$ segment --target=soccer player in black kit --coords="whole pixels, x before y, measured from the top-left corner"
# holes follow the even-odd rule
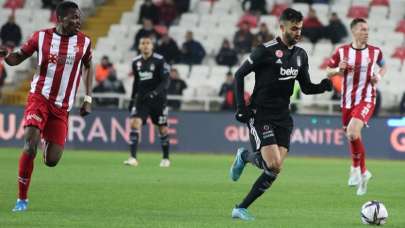
[[[162,56],[153,52],[153,42],[151,37],[144,37],[140,39],[139,49],[141,54],[133,59],[132,66],[134,77],[134,81],[129,109],[131,113],[131,117],[130,122],[131,128],[129,140],[130,142],[130,156],[128,160],[124,161],[124,164],[134,166],[138,166],[137,152],[139,141],[139,137],[142,125],[146,123],[147,117],[150,116],[152,121],[159,129],[161,143],[163,154],[163,159],[161,160],[160,167],[170,167],[169,152],[169,142],[167,122],[168,109],[167,108],[167,90],[169,83],[169,74],[170,68]]]
[[[239,148],[230,171],[230,176],[233,181],[238,180],[246,164],[250,163],[263,170],[263,172],[256,181],[247,196],[232,211],[232,217],[244,220],[254,220],[253,216],[246,209],[271,186],[279,174],[288,151],[290,142],[290,136],[293,126],[293,121],[289,111],[290,97],[293,92],[294,83],[297,79],[304,94],[317,94],[332,90],[330,79],[324,79],[318,84],[313,84],[310,79],[308,71],[308,57],[305,50],[294,45],[301,40],[301,33],[303,22],[302,13],[288,7],[280,17],[280,24],[281,36],[273,40],[258,46],[235,73],[236,83],[237,121],[248,124],[253,151],[251,152],[243,148]],[[255,84],[250,104],[246,105],[243,97],[244,91],[244,77],[251,72],[255,72]]]

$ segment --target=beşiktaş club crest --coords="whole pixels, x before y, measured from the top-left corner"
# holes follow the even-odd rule
[[[297,56],[297,66],[300,67],[301,67],[301,60],[300,56]]]
[[[150,65],[150,70],[153,71],[155,70],[155,65],[153,64]]]
[[[138,70],[140,70],[142,65],[143,64],[139,61],[138,63],[137,61],[137,66]]]
[[[283,51],[281,50],[276,50],[275,54],[278,58],[282,58],[283,56]]]

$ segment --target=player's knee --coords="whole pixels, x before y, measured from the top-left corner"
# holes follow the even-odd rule
[[[349,141],[353,141],[359,138],[360,136],[361,135],[357,132],[349,128],[347,131],[346,136],[347,137]]]
[[[280,172],[280,170],[276,167],[270,167],[268,166],[264,168],[264,173],[270,178],[274,181],[277,177]]]
[[[27,153],[31,155],[35,155],[37,152],[38,140],[32,139],[30,138],[25,141],[24,149]]]
[[[44,163],[45,163],[46,166],[50,167],[54,167],[58,164],[59,160],[48,160],[46,159]]]
[[[278,174],[279,173],[280,173],[282,167],[282,163],[281,159],[275,159],[272,166],[271,167],[274,172]]]
[[[131,128],[140,129],[142,126],[142,119],[138,118],[133,118],[131,121]]]
[[[159,132],[161,136],[165,136],[168,135],[168,128],[165,126],[160,126],[159,128]]]
[[[139,130],[140,128],[141,130],[142,124],[142,120],[140,120],[136,122],[135,121],[134,128]]]
[[[265,161],[266,169],[269,170],[270,170],[276,173],[277,175],[281,170],[282,163],[281,159],[275,158],[277,159],[273,159],[269,161]]]

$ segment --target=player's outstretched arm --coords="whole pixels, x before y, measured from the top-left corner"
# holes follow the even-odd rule
[[[29,57],[29,56],[25,54],[21,51],[20,50],[12,53],[9,53],[8,49],[5,47],[0,47],[0,57],[2,57],[4,58],[6,63],[11,66],[14,66],[19,64]]]
[[[338,62],[338,66],[334,68],[332,66],[335,60],[331,60],[330,66],[327,67],[327,74],[328,78],[338,75],[340,76],[344,76],[344,73],[348,66],[348,60],[349,59],[345,58]]]
[[[328,67],[326,70],[327,76],[329,78],[333,77],[337,75],[339,76],[343,76],[343,70],[339,69],[338,67],[336,68],[332,68]]]
[[[300,87],[303,93],[306,94],[318,94],[322,93],[326,91],[332,91],[332,84],[330,80],[326,78],[322,80],[319,84],[315,84],[311,82],[309,72],[308,58],[305,52],[304,63],[302,68],[299,72],[297,79],[299,81]]]
[[[94,73],[92,60],[88,61],[90,62],[84,63],[83,74],[83,78],[85,86],[86,95],[84,101],[80,110],[80,114],[81,116],[85,116],[91,113],[91,109],[92,97],[91,99],[92,91],[92,87],[93,77]]]
[[[322,80],[319,84],[315,84],[311,82],[308,70],[304,70],[298,75],[298,79],[300,86],[301,89],[304,94],[318,94],[322,93],[326,91],[332,91],[332,82],[328,79],[326,78]]]

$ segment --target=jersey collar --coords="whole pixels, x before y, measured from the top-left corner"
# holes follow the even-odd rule
[[[350,45],[352,49],[360,51],[364,50],[368,48],[368,44],[367,43],[365,47],[360,49],[356,48],[355,49],[352,42]]]

